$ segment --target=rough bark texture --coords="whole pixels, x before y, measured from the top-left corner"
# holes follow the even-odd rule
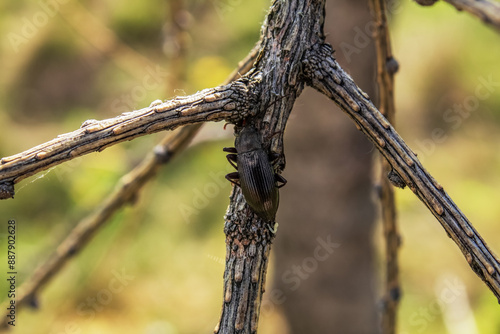
[[[281,191],[281,204],[278,216],[279,228],[274,248],[276,274],[270,295],[265,297],[274,307],[283,308],[291,333],[340,333],[373,334],[378,332],[376,278],[374,265],[373,230],[375,219],[375,208],[371,197],[373,190],[370,177],[373,157],[373,145],[366,140],[337,108],[327,99],[311,89],[306,88],[296,103],[285,135],[287,166],[284,176],[291,181]],[[375,60],[374,45],[370,38],[366,40],[366,46],[359,53],[349,52],[348,46],[354,46],[357,27],[362,29],[373,20],[369,13],[366,0],[349,1],[336,0],[328,2],[326,9],[325,32],[328,41],[337,46],[346,45],[345,52],[340,48],[336,54],[340,63],[371,96],[375,94]],[[341,245],[323,261],[315,258],[314,251],[319,245],[317,239],[331,236],[332,241]],[[317,261],[317,268],[311,266],[311,258]]]
[[[245,123],[252,123],[261,131],[264,149],[280,155],[278,162],[280,171],[285,165],[283,153],[283,134],[287,120],[296,98],[302,91],[304,83],[301,79],[301,61],[311,45],[323,38],[322,27],[323,21],[317,18],[323,18],[324,5],[323,1],[276,1],[271,8],[263,27],[262,33],[263,43],[253,70],[248,75],[262,87],[258,92],[256,118],[247,118]],[[274,235],[274,226],[253,214],[244,200],[239,187],[234,187],[231,197],[231,204],[226,215],[225,229],[227,249],[224,279],[224,303],[220,321],[215,330],[216,333],[256,333],[270,250]],[[235,131],[240,132],[238,126]]]

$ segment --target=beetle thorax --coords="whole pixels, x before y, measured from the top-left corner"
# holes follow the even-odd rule
[[[259,133],[254,127],[244,127],[235,141],[235,146],[239,154],[240,153],[248,152],[256,150],[262,149],[262,146]]]

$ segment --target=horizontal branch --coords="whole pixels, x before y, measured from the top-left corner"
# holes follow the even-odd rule
[[[449,236],[459,247],[472,269],[486,284],[500,301],[500,265],[499,261],[487,246],[483,239],[437,181],[425,170],[413,152],[386,119],[375,107],[368,97],[341,68],[333,57],[333,51],[330,45],[324,44],[311,50],[304,61],[304,71],[309,84],[333,100],[355,121],[356,125],[374,144],[391,165],[397,183],[408,186],[427,207],[439,221]]]
[[[500,31],[500,4],[496,2],[492,1],[484,0],[443,0],[453,5],[457,9],[461,11],[466,11],[475,16],[479,18],[485,23],[491,25]],[[427,6],[433,5],[438,0],[416,0],[420,5]]]
[[[164,130],[171,130],[180,126],[208,121],[219,121],[223,120],[235,122],[248,116],[254,111],[252,99],[253,94],[251,84],[248,80],[243,78],[227,85],[214,88],[206,89],[190,96],[181,97],[165,102],[152,103],[149,107],[136,111],[125,113],[117,117],[100,121],[90,120],[83,123],[80,129],[69,133],[63,134],[52,140],[23,152],[0,160],[0,199],[12,198],[14,194],[14,185],[23,179],[47,169],[51,167],[92,152],[99,152],[115,144],[149,134]]]

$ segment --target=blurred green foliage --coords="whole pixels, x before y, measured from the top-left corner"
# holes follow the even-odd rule
[[[0,157],[15,154],[77,128],[87,119],[113,117],[122,112],[147,106],[151,101],[194,92],[221,83],[258,39],[269,1],[186,1],[188,50],[182,86],[170,87],[171,73],[178,72],[162,50],[162,43],[168,42],[170,25],[169,1],[127,2],[109,1],[70,1],[59,5],[52,16],[40,2],[3,1],[0,5],[0,30],[3,37],[0,47]],[[67,265],[39,296],[40,310],[20,312],[14,333],[93,333],[198,333],[211,331],[219,319],[225,251],[222,217],[228,204],[230,185],[223,177],[229,169],[221,148],[232,144],[231,130],[222,131],[222,123],[207,127],[200,137],[208,140],[198,142],[162,169],[159,176],[142,191],[137,203],[115,215],[83,251]],[[500,86],[458,123],[448,121],[444,116],[447,110],[473,96],[482,76],[500,82],[499,35],[481,22],[442,3],[424,9],[412,2],[402,2],[392,14],[393,48],[401,66],[397,79],[398,129],[410,146],[422,152],[419,157],[453,197],[494,250],[500,248],[500,209],[496,204],[500,186],[499,155]],[[25,280],[38,265],[43,262],[72,228],[108,196],[119,178],[136,165],[164,134],[157,134],[129,142],[74,160],[26,180],[18,185],[15,200],[0,201],[1,227],[9,218],[17,221],[19,282]],[[466,288],[457,295],[466,296],[480,333],[499,333],[500,326],[495,299],[468,267],[461,254],[421,203],[408,191],[397,191],[403,241],[401,264],[404,294],[399,323],[402,333],[445,333],[441,310],[434,307],[440,296],[435,290],[442,275],[460,279]],[[282,314],[276,309],[262,314],[260,333],[284,333]],[[438,141],[428,139],[435,128],[442,129],[446,138]],[[147,89],[144,81],[149,75],[157,79],[153,89]],[[13,42],[13,34],[22,35],[29,31],[22,43]],[[123,278],[113,291],[111,284],[117,283],[117,275]],[[430,317],[422,315],[421,310],[431,310]],[[6,283],[1,279],[0,291],[5,291]],[[3,248],[6,234],[0,234]],[[94,19],[79,21],[80,16]],[[0,302],[7,298],[2,292]]]

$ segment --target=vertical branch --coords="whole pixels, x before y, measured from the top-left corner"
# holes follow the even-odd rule
[[[400,292],[398,265],[398,250],[400,242],[400,237],[398,232],[394,193],[393,188],[389,180],[392,169],[387,160],[380,156],[381,170],[380,181],[380,202],[381,206],[386,255],[386,263],[385,294],[383,298],[382,330],[384,334],[393,334],[396,332],[397,315],[397,310],[399,302]],[[370,4],[375,16],[377,28],[374,35],[377,57],[377,80],[379,91],[379,108],[383,115],[388,119],[391,124],[394,124],[395,113],[394,98],[394,75],[398,69],[398,64],[392,55],[386,12],[385,0],[370,0]]]
[[[290,0],[286,1],[274,0],[261,31],[262,40],[258,57],[246,79],[250,81],[249,85],[254,87],[250,104],[255,110],[255,117],[247,117],[246,122],[255,125],[262,135],[262,146],[265,151],[277,155],[276,171],[279,173],[286,166],[283,147],[283,133],[295,100],[303,90],[302,61],[307,53],[315,43],[323,41],[324,0]],[[264,290],[269,255],[277,225],[273,222],[266,221],[254,214],[243,197],[240,187],[234,187],[230,200],[230,205],[225,217],[226,251],[226,262],[224,276],[224,299],[220,320],[215,329],[215,333],[224,334],[239,333],[252,334],[257,332],[261,301]]]
[[[213,333],[220,334],[242,333],[251,334],[257,333],[261,302],[265,287],[267,269],[271,247],[274,236],[271,225],[258,218],[247,210],[240,211],[236,208],[245,206],[245,201],[239,187],[234,187],[231,196],[231,201],[237,203],[231,207],[226,215],[226,222],[224,230],[226,237],[226,262],[224,276],[223,306],[220,320]]]

